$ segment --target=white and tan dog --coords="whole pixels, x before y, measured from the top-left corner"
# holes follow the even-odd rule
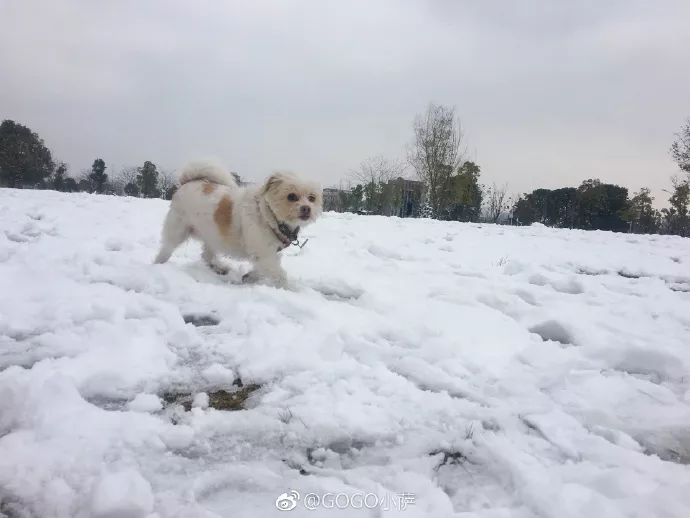
[[[218,255],[229,255],[235,258],[250,260],[254,268],[242,278],[244,282],[260,281],[284,287],[286,280],[286,274],[280,263],[279,252],[296,240],[300,228],[312,222],[320,215],[322,207],[322,192],[318,184],[304,180],[291,173],[275,173],[260,187],[243,188],[238,186],[233,176],[222,168],[210,163],[197,162],[189,164],[180,171],[179,178],[180,187],[173,196],[170,208],[164,223],[161,248],[154,263],[164,263],[169,259],[175,249],[190,237],[198,238],[203,244],[202,258],[218,274],[228,274],[228,268],[219,260]]]

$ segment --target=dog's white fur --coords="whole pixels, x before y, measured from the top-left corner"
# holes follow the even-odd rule
[[[274,173],[262,186],[243,188],[238,186],[232,175],[221,167],[209,162],[193,162],[184,167],[179,173],[180,186],[174,195],[163,227],[161,248],[155,260],[156,264],[166,262],[178,246],[191,237],[201,240],[203,244],[202,257],[211,268],[222,275],[229,270],[219,259],[218,255],[229,255],[236,258],[250,260],[254,269],[244,276],[243,281],[261,281],[281,286],[286,284],[286,274],[280,263],[279,251],[287,245],[292,236],[284,230],[292,231],[313,222],[320,214],[322,207],[322,191],[318,184],[302,179],[293,173]]]

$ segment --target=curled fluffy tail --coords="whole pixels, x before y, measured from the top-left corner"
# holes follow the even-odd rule
[[[197,180],[204,180],[223,185],[236,186],[237,184],[232,174],[216,163],[210,162],[200,162],[192,162],[184,166],[178,173],[178,180],[180,185]]]

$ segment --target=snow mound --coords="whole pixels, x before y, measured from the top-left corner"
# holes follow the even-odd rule
[[[131,470],[109,473],[105,475],[97,482],[94,490],[90,516],[94,518],[145,518],[153,509],[154,500],[151,485],[138,471]]]
[[[293,284],[289,290],[233,284],[247,266],[233,262],[238,274],[220,278],[200,262],[198,244],[185,245],[166,265],[152,265],[167,202],[0,188],[0,516],[93,517],[252,517],[285,516],[277,506],[295,503],[291,516],[534,517],[629,516],[686,518],[690,513],[690,288],[690,240],[667,236],[634,236],[552,229],[536,225],[521,228],[329,213],[306,231],[307,247],[286,249],[283,261]],[[307,509],[307,495],[341,494],[349,499],[349,509]],[[395,505],[367,510],[351,507],[357,495],[395,503],[405,494],[408,507],[396,513]]]

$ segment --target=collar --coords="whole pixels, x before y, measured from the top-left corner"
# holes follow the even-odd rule
[[[274,235],[281,243],[281,246],[277,249],[280,251],[297,242],[298,235],[300,228],[299,226],[292,229],[284,222],[279,221],[273,210],[271,208],[267,203],[261,204],[257,196],[256,200],[259,211],[267,220],[268,224]],[[266,211],[262,210],[265,206]]]
[[[271,226],[271,229],[276,237],[281,242],[283,246],[278,250],[281,250],[297,242],[298,234],[300,228],[299,226],[292,230],[290,229],[288,225],[282,222],[278,222],[277,229]]]

